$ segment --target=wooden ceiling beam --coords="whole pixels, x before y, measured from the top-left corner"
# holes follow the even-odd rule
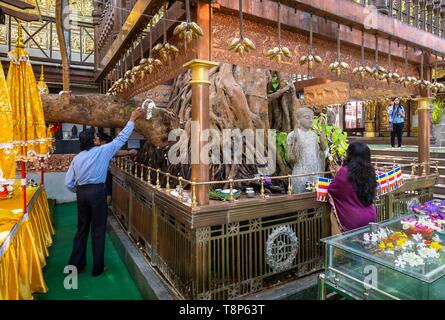
[[[298,10],[304,11],[358,29],[365,29],[366,32],[379,34],[379,36],[386,38],[390,38],[396,41],[405,42],[414,47],[430,52],[436,52],[440,54],[445,54],[445,39],[431,33],[418,29],[390,16],[377,12],[370,13],[363,5],[354,2],[350,0],[281,0],[282,4]],[[364,24],[369,21],[369,26]]]
[[[7,15],[11,16],[17,19],[28,22],[36,21],[40,20],[40,16],[39,15],[31,14],[20,11],[15,10],[0,3],[0,7],[3,12]]]
[[[119,33],[98,65],[95,77],[95,81],[101,80],[111,69],[119,59],[124,51],[127,49],[139,32],[145,28],[149,21],[149,16],[153,16],[161,8],[165,1],[161,0],[138,0],[123,25]]]
[[[10,5],[19,9],[25,10],[26,9],[34,9],[35,7],[35,6],[23,1],[17,0],[1,0],[0,3],[0,4],[3,3]]]
[[[245,0],[243,10],[245,17],[254,21],[271,25],[276,26],[277,20],[277,3],[273,0],[262,0],[261,6],[258,6],[256,0]],[[281,19],[282,27],[291,31],[305,34],[309,34],[310,19],[310,15],[303,11],[287,6],[282,6],[281,11]],[[337,30],[338,24],[330,20],[317,16],[313,16],[313,28],[314,36],[327,40],[335,41],[337,36]],[[346,25],[342,25],[340,31],[340,38],[342,43],[355,47],[360,47],[361,43],[362,31],[358,29],[352,29]],[[237,15],[239,6],[238,0],[218,0],[221,12],[230,14]],[[405,43],[396,41],[392,38],[392,56],[401,60],[405,60]],[[371,52],[375,52],[375,34],[364,32],[364,46],[366,51]],[[420,55],[420,51],[415,51],[410,47],[408,53],[408,60],[417,64],[421,62]],[[379,38],[379,51],[383,53],[388,52],[389,46],[389,41],[384,38]],[[424,35],[431,34],[424,32]]]

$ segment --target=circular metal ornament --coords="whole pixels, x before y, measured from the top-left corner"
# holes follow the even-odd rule
[[[271,234],[270,234],[266,243],[266,261],[269,267],[273,269],[274,272],[280,272],[285,271],[291,269],[294,260],[297,254],[299,245],[299,240],[295,233],[289,225],[283,225],[285,226],[280,226],[274,229]]]

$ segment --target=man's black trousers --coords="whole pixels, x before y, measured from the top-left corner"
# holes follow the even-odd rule
[[[76,266],[79,272],[86,268],[87,263],[86,254],[88,235],[91,226],[93,257],[93,267],[92,276],[99,276],[104,270],[104,260],[105,238],[107,220],[106,191],[104,184],[90,184],[77,187],[78,224],[77,231],[73,244],[73,248],[70,259],[70,265]]]

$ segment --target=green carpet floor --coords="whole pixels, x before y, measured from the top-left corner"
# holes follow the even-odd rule
[[[142,299],[142,297],[124,264],[107,235],[106,243],[105,258],[106,272],[100,276],[94,278],[91,276],[92,264],[91,235],[88,242],[87,271],[78,275],[78,288],[68,290],[64,288],[64,279],[69,274],[64,274],[64,269],[68,262],[72,247],[72,242],[77,226],[77,208],[76,203],[68,203],[70,204],[56,205],[54,213],[54,221],[56,232],[53,245],[50,249],[50,255],[47,259],[47,265],[44,269],[44,274],[48,289],[47,294],[36,294],[35,298],[39,300],[75,300],[79,299],[90,300],[111,300],[115,299],[136,300]]]

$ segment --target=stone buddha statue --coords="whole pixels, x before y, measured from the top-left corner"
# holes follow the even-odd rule
[[[320,136],[320,143],[316,134],[311,130],[313,126],[312,119],[313,121],[314,113],[310,108],[302,107],[297,110],[297,125],[293,131],[289,133],[287,138],[288,152],[288,159],[293,167],[292,175],[317,173],[325,171],[325,152],[327,149],[326,137]],[[292,189],[293,193],[301,193],[306,191],[306,182],[312,182],[312,176],[306,176],[304,177],[292,178]]]

